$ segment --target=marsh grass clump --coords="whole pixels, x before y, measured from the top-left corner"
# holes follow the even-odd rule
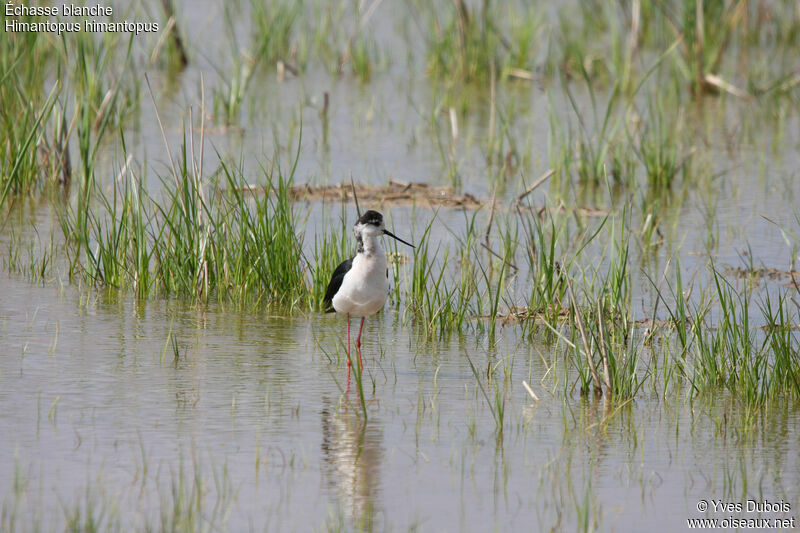
[[[680,110],[677,114],[672,110],[679,106],[665,102],[662,94],[656,94],[648,99],[648,110],[646,121],[640,124],[638,133],[631,142],[635,153],[643,167],[646,178],[646,182],[651,192],[657,196],[663,191],[669,191],[681,173],[686,178],[690,164],[691,152],[683,154],[678,140],[683,138],[687,129],[684,125]]]
[[[800,17],[796,6],[789,2],[758,3],[741,0],[718,2],[707,0],[682,0],[674,2],[641,2],[640,31],[639,39],[643,47],[657,50],[676,42],[678,53],[670,55],[671,73],[674,78],[681,80],[694,96],[725,93],[742,98],[748,98],[752,95],[786,91],[789,87],[784,84],[791,79],[786,76],[787,58],[783,56],[797,39]],[[769,57],[763,53],[770,49]]]
[[[437,248],[432,255],[429,251],[431,229],[434,221],[432,219],[421,237],[417,239],[413,262],[410,291],[407,296],[406,311],[415,319],[423,323],[428,334],[435,332],[444,335],[452,331],[454,326],[462,326],[469,315],[468,311],[471,297],[471,285],[448,283],[448,265],[449,251]],[[441,255],[441,259],[436,259]]]
[[[156,294],[181,295],[205,300],[213,295],[222,299],[235,297],[238,301],[264,302],[268,305],[290,308],[305,304],[309,296],[298,224],[288,193],[295,167],[286,175],[279,165],[261,169],[269,183],[266,194],[256,196],[245,181],[242,170],[222,162],[217,176],[223,187],[208,189],[184,148],[172,181],[164,180],[162,198],[153,197],[144,186],[142,177],[133,172],[119,183],[115,183],[109,195],[95,185],[87,185],[86,200],[67,207],[60,217],[67,246],[71,276],[78,276],[93,284],[123,289],[133,289],[141,298]]]
[[[270,182],[270,193],[254,200],[255,209],[249,209],[245,197],[241,192],[240,178],[233,180],[234,175],[226,172],[229,188],[234,194],[225,218],[215,224],[215,229],[223,235],[226,228],[230,228],[234,246],[229,253],[224,253],[225,246],[218,247],[223,254],[214,259],[218,266],[223,266],[232,259],[233,272],[243,281],[233,279],[225,283],[228,287],[260,293],[267,302],[292,307],[301,305],[308,297],[308,289],[305,276],[301,237],[298,231],[298,223],[288,191],[297,166],[293,166],[289,175],[284,174],[281,168],[263,169]],[[225,274],[225,268],[216,267],[217,272]],[[225,275],[219,278],[225,280]]]
[[[800,399],[800,340],[797,333],[797,326],[800,322],[800,316],[797,306],[793,317],[789,303],[789,297],[785,294],[781,294],[774,300],[767,295],[759,306],[766,321],[764,328],[766,340],[765,344],[772,354],[770,384],[772,389],[778,391],[778,395],[784,395]]]
[[[344,222],[346,213],[342,209],[341,227],[330,226],[327,232],[318,234],[314,242],[314,267],[311,272],[310,301],[312,309],[320,312],[324,311],[323,300],[331,275],[338,265],[353,255],[350,249],[351,245],[351,233]]]
[[[596,99],[594,85],[586,73],[585,80],[591,106],[591,116],[594,122],[594,128],[587,121],[568,82],[563,85],[568,101],[577,121],[576,134],[571,127],[566,134],[558,116],[551,115],[551,130],[557,133],[562,144],[559,148],[560,157],[553,161],[560,175],[565,176],[576,175],[579,185],[599,185],[605,182],[608,176],[609,155],[615,153],[614,146],[621,142],[620,137],[617,133],[622,121],[616,110],[620,97],[619,89],[616,85],[609,94],[605,107],[600,115]]]
[[[252,43],[256,60],[261,60],[271,67],[278,61],[291,61],[294,65],[298,65],[296,58],[289,57],[296,54],[296,43],[292,40],[303,10],[302,4],[281,0],[273,2],[264,2],[252,1],[250,5],[253,28],[252,33]]]
[[[529,78],[535,66],[538,42],[541,36],[542,21],[538,13],[528,6],[523,7],[494,5],[490,2],[484,2],[480,9],[471,9],[464,0],[457,0],[450,5],[444,14],[437,13],[433,7],[427,6],[432,23],[431,35],[427,51],[428,70],[436,77],[465,82],[478,82],[514,75]]]
[[[225,25],[230,38],[229,64],[218,67],[220,83],[212,88],[212,106],[214,119],[216,123],[228,126],[239,126],[242,108],[253,77],[260,64],[272,70],[277,62],[287,61],[294,22],[298,14],[295,8],[286,3],[266,3],[252,2],[251,11],[253,28],[251,39],[247,47],[239,44],[237,23],[232,3],[225,5]]]
[[[544,65],[547,75],[555,77],[561,75],[568,79],[580,79],[585,77],[600,85],[605,85],[612,77],[612,55],[600,52],[611,48],[609,41],[617,42],[620,35],[615,23],[619,17],[619,12],[604,2],[589,1],[577,3],[577,11],[565,10],[559,13],[549,48],[549,59]]]
[[[262,63],[269,68],[279,63],[279,69],[286,70],[295,75],[299,75],[307,69],[310,62],[321,63],[333,76],[341,76],[349,71],[362,82],[368,82],[377,66],[384,62],[385,58],[376,41],[370,33],[367,26],[378,5],[353,4],[351,11],[345,3],[314,2],[303,4],[282,1],[275,3],[252,2],[252,11],[254,22],[252,42],[254,61]],[[279,80],[284,75],[279,72]]]
[[[348,72],[364,83],[369,82],[373,74],[378,68],[387,64],[389,60],[388,53],[380,47],[369,26],[379,7],[378,3],[367,4],[363,3],[352,3],[352,11],[347,9],[345,3],[323,3],[315,7],[307,31],[311,41],[310,47],[314,50],[317,59],[331,75],[338,77],[345,76]]]
[[[726,391],[741,404],[755,407],[762,406],[774,398],[800,398],[800,340],[795,325],[800,322],[800,314],[789,306],[787,295],[781,294],[774,298],[766,294],[758,305],[753,304],[749,290],[738,291],[714,269],[712,291],[715,304],[712,309],[710,302],[699,304],[692,311],[680,290],[676,293],[675,302],[669,311],[681,352],[676,356],[685,372],[692,396],[712,394],[720,390]]]
[[[180,456],[177,472],[170,468],[170,477],[167,490],[158,490],[160,498],[158,524],[147,524],[144,529],[149,530],[159,529],[163,531],[196,531],[206,525],[210,527],[219,527],[224,525],[236,498],[236,493],[230,478],[227,462],[217,465],[210,461],[210,475],[203,470],[203,464],[195,451],[192,455],[191,465],[187,466],[184,457]]]
[[[433,35],[428,54],[428,68],[434,75],[450,76],[467,82],[487,79],[492,65],[497,62],[500,44],[498,36],[492,29],[493,24],[489,19],[491,12],[485,8],[478,14],[471,12],[464,0],[460,0],[454,3],[445,23],[441,24],[435,18]]]
[[[39,147],[44,137],[43,131],[63,90],[63,84],[56,81],[50,84],[45,83],[47,67],[55,57],[54,47],[48,42],[45,35],[35,32],[2,32],[0,36],[0,122],[0,203],[1,208],[9,195],[30,193],[36,186],[43,184],[48,166]],[[22,22],[37,22],[36,17],[28,17]],[[3,13],[2,22],[7,20]]]
[[[139,88],[137,83],[121,84],[121,78],[132,60],[133,35],[129,36],[123,54],[119,44],[122,38],[116,34],[108,33],[96,38],[94,34],[81,32],[70,38],[62,34],[62,48],[64,55],[74,57],[70,74],[71,87],[74,91],[76,108],[86,107],[93,118],[92,124],[98,123],[107,115],[116,119],[121,118],[119,110],[113,108],[123,101],[115,97],[118,91]]]
[[[3,110],[11,114],[21,103],[14,93],[20,91],[27,99],[24,104],[38,109],[46,98],[47,90],[48,68],[59,63],[58,50],[46,33],[22,31],[5,31],[0,34],[0,88],[3,105]],[[15,21],[28,24],[44,22],[46,18],[26,15],[14,17]],[[0,20],[4,24],[12,22],[4,11],[0,14]]]
[[[30,104],[29,98],[19,85],[8,82],[13,73],[7,72],[0,84],[0,98],[4,102],[0,109],[0,134],[3,138],[0,148],[0,207],[2,207],[9,195],[29,193],[38,185],[43,184],[42,175],[49,165],[41,163],[39,147],[43,138],[42,127],[53,111],[60,86],[56,83],[38,110]]]
[[[498,243],[490,242],[488,234],[481,243],[477,236],[476,215],[464,216],[467,224],[464,235],[456,235],[458,252],[452,252],[451,248],[439,246],[430,252],[431,230],[436,219],[432,219],[419,239],[414,254],[410,286],[406,296],[405,317],[423,325],[428,335],[436,333],[441,337],[446,337],[455,332],[461,332],[468,328],[487,334],[490,340],[494,339],[498,321],[501,316],[501,304],[508,303],[506,296],[512,278],[517,269],[512,262],[517,246],[517,227],[507,220],[501,231]],[[499,250],[492,249],[493,245],[499,245]]]
[[[352,73],[362,82],[368,82],[372,75],[375,65],[379,63],[379,57],[380,53],[375,40],[368,37],[360,33],[349,40],[342,62],[349,62]]]
[[[537,55],[546,48],[541,44],[544,39],[546,29],[544,19],[541,13],[527,6],[516,6],[507,4],[509,24],[507,45],[510,44],[509,54],[500,76],[504,77],[513,73],[511,69],[521,69],[527,72],[534,72],[537,67]]]
[[[217,123],[228,125],[239,125],[242,105],[253,75],[255,66],[252,60],[239,53],[238,51],[233,51],[232,69],[222,83],[221,87],[212,88],[213,115]]]
[[[27,32],[20,33],[6,32],[0,58],[0,98],[3,103],[0,113],[0,134],[5,140],[0,146],[0,166],[3,170],[0,180],[0,205],[11,194],[30,192],[37,185],[55,180],[68,190],[74,171],[81,183],[91,177],[100,145],[120,131],[125,120],[137,108],[139,83],[128,75],[132,68],[132,35],[122,47],[119,36],[109,33],[100,38],[80,31],[69,38],[64,34],[59,38],[32,38],[37,33]],[[77,141],[78,160],[73,166],[70,147],[73,140]],[[48,93],[46,77],[53,75],[56,79]]]
[[[562,251],[556,247],[564,230],[563,225],[556,229],[555,220],[551,217],[548,225],[536,216],[525,217],[522,222],[526,225],[527,255],[528,265],[531,276],[531,288],[527,303],[527,309],[535,315],[541,315],[547,322],[556,323],[561,312],[561,302],[565,301],[566,285],[562,272],[563,266],[559,259]]]
[[[718,72],[729,48],[734,34],[738,30],[747,9],[747,2],[740,0],[728,3],[699,0],[693,2],[686,0],[679,5],[677,17],[671,18],[665,14],[664,20],[668,21],[676,36],[683,36],[683,41],[680,46],[681,53],[675,56],[677,70],[687,79],[693,92],[698,94],[702,92],[717,92],[720,87],[712,81]]]
[[[566,321],[558,321],[559,316],[545,317],[547,327],[566,343],[572,364],[577,373],[577,380],[581,394],[607,395],[618,400],[633,398],[648,379],[648,374],[640,366],[646,338],[635,334],[631,313],[631,275],[629,269],[629,249],[623,233],[617,233],[617,228],[625,228],[625,216],[618,222],[608,223],[604,221],[595,232],[581,241],[572,260],[561,260],[567,267],[560,275],[561,292],[564,304],[569,303]],[[597,238],[604,227],[608,227],[611,234],[600,237],[609,241],[599,266],[584,268],[579,278],[569,274],[571,265],[581,265],[578,261],[583,249]],[[580,290],[577,294],[573,284]]]
[[[375,40],[365,26],[374,9],[362,16],[361,9],[364,5],[354,5],[352,12],[345,3],[327,3],[323,2],[295,3],[282,0],[277,2],[251,2],[249,8],[252,26],[247,43],[239,43],[235,8],[226,4],[225,13],[226,26],[229,37],[231,64],[217,67],[220,77],[219,84],[213,88],[213,108],[216,122],[230,126],[237,126],[241,123],[242,109],[247,100],[253,78],[266,75],[271,76],[277,70],[278,81],[283,83],[288,75],[301,77],[309,67],[322,65],[331,75],[339,77],[349,71],[362,82],[368,82],[376,68],[384,58]]]
[[[98,46],[90,35],[79,34],[68,42],[62,35],[61,47],[51,46],[57,73],[64,77],[55,82],[50,92],[46,97],[34,81],[32,87],[22,87],[21,82],[31,77],[20,70],[23,66],[22,57],[8,67],[0,82],[0,95],[4,103],[0,116],[0,125],[5,131],[6,142],[0,148],[0,159],[7,170],[1,178],[0,203],[11,193],[29,192],[34,185],[55,181],[68,190],[75,170],[81,182],[91,175],[100,145],[120,130],[122,122],[136,106],[138,83],[121,83],[121,78],[128,72],[131,65],[131,40],[122,54],[117,48],[116,40],[112,39],[104,46]],[[79,159],[73,169],[70,146],[73,139],[77,140]],[[36,43],[31,43],[31,53],[38,49]],[[41,69],[47,71],[46,62]]]
[[[572,335],[570,342],[573,364],[578,371],[581,394],[588,395],[593,390],[597,395],[604,394],[616,400],[625,400],[634,398],[650,376],[649,372],[642,367],[643,354],[646,347],[645,336],[637,335],[632,323],[609,309],[607,298],[600,298],[590,302],[584,302],[581,307],[583,312],[573,305],[570,320]],[[576,336],[575,330],[582,334]]]
[[[797,38],[800,21],[797,8],[790,2],[757,3],[740,0],[721,2],[706,0],[677,0],[665,2],[630,2],[617,5],[604,2],[582,2],[574,9],[561,11],[553,27],[548,45],[548,58],[543,65],[543,71],[547,78],[565,77],[571,80],[587,77],[600,87],[618,85],[624,94],[629,95],[634,91],[639,76],[650,67],[642,59],[676,48],[676,52],[669,54],[668,67],[670,79],[676,81],[694,97],[723,94],[748,99],[753,95],[785,94],[799,84],[787,53]],[[772,55],[764,54],[769,49]]]
[[[175,13],[175,9],[173,0],[162,0],[161,5],[163,14],[165,18],[163,25],[163,32],[161,36],[150,54],[150,63],[155,63],[160,60],[160,65],[170,74],[176,74],[188,65],[189,60],[185,44],[185,40],[182,32],[184,28],[180,25],[179,20]]]
[[[53,279],[53,268],[56,264],[60,255],[54,234],[52,232],[46,242],[39,242],[18,234],[15,225],[10,225],[8,253],[2,260],[8,271],[21,275],[32,282],[43,283]],[[15,207],[19,207],[22,202],[17,202]],[[17,220],[12,224],[18,224]]]

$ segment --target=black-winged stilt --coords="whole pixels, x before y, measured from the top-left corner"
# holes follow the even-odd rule
[[[355,256],[343,262],[335,269],[326,291],[323,302],[326,312],[335,312],[347,314],[347,334],[348,340],[347,349],[348,359],[347,388],[349,392],[351,363],[350,352],[350,316],[362,317],[356,343],[359,359],[359,369],[363,368],[361,353],[361,336],[365,318],[378,312],[383,306],[389,293],[388,270],[386,255],[379,241],[380,236],[387,235],[413,248],[414,246],[385,229],[383,216],[375,210],[367,210],[356,222],[353,229],[357,244],[357,252]]]

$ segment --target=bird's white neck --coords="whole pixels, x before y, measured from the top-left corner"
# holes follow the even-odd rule
[[[359,241],[358,250],[358,254],[363,254],[367,256],[371,256],[377,254],[384,254],[384,252],[377,236],[373,235],[363,235]]]
[[[386,253],[382,249],[379,239],[383,232],[378,229],[371,226],[365,226],[356,231],[356,237],[358,245],[357,253],[369,256]]]

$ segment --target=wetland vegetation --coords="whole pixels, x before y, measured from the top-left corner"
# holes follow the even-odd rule
[[[794,519],[800,506],[800,273],[800,166],[800,8],[796,2],[686,0],[549,3],[446,1],[242,1],[113,3],[113,20],[158,21],[157,34],[0,32],[0,304],[0,404],[4,449],[0,454],[0,530],[383,530],[597,530],[686,529],[688,518],[727,518],[728,514],[697,510],[700,500],[788,502],[790,508],[758,517]],[[334,267],[353,252],[351,176],[363,206],[383,211],[389,229],[417,245],[413,251],[388,242],[391,294],[385,310],[364,331],[364,372],[356,371],[354,392],[344,394],[344,319],[320,313],[322,296]]]

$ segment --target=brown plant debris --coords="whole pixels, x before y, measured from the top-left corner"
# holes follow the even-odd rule
[[[432,186],[426,183],[405,182],[389,178],[388,184],[381,186],[343,183],[335,185],[315,185],[304,183],[292,185],[289,189],[289,196],[294,201],[310,201],[353,202],[353,186],[359,200],[379,208],[388,205],[415,205],[434,208],[439,207],[446,207],[458,209],[478,209],[490,203],[492,199],[481,199],[469,193],[457,195],[450,186]],[[530,210],[540,217],[550,214],[574,216],[579,216],[584,218],[609,216],[610,211],[591,207],[556,207],[520,205],[518,200],[514,207],[518,210]],[[262,186],[246,185],[239,189],[256,194],[264,194],[266,189]]]
[[[796,271],[785,271],[773,268],[762,268],[750,269],[749,268],[726,268],[725,273],[737,279],[749,279],[773,281],[779,281],[789,277],[790,283],[786,286],[793,286],[792,280],[800,280],[800,272]]]
[[[555,311],[561,320],[569,316],[570,308],[554,306],[546,310],[540,309],[533,309],[523,306],[515,306],[503,311],[498,312],[497,317],[503,324],[514,323],[520,323],[531,320],[543,320],[547,317],[551,317]],[[656,327],[663,328],[671,325],[672,321],[666,320],[638,319],[631,322],[632,325],[637,328],[651,328]],[[619,317],[607,316],[608,319],[619,319]],[[488,316],[478,317],[481,318],[491,318]]]
[[[556,312],[559,318],[565,318],[569,315],[569,310],[563,307],[553,308],[547,310],[537,309],[533,309],[523,306],[516,306],[508,309],[507,311],[498,313],[497,318],[501,320],[503,324],[514,323],[521,323],[530,320],[542,319],[547,316],[552,316],[553,312]],[[479,318],[489,318],[488,316]]]
[[[378,206],[404,204],[428,204],[435,207],[447,207],[469,209],[477,209],[484,203],[469,193],[462,195],[455,194],[451,187],[441,186],[437,187],[422,183],[402,182],[391,178],[385,186],[355,185],[356,193],[360,201]],[[306,183],[292,186],[289,191],[290,196],[294,201],[311,200],[345,201],[350,202],[353,198],[351,187],[347,184],[314,186]]]
[[[549,208],[546,206],[518,206],[518,209],[523,210],[529,210],[534,212],[540,219],[544,218],[546,214],[567,215],[572,215],[579,216],[583,218],[602,218],[610,215],[612,211],[589,207],[566,207],[562,206],[554,208]]]

